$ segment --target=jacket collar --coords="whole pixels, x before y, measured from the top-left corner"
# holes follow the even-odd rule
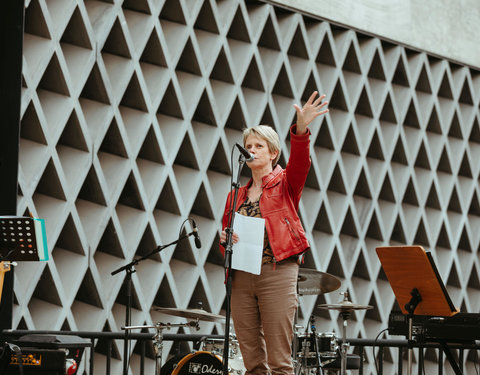
[[[283,169],[278,163],[272,172],[262,178],[262,188],[268,187],[266,186],[268,185],[273,185],[275,181],[280,175],[282,173]],[[253,183],[253,179],[250,179],[246,186],[248,190],[252,183]]]

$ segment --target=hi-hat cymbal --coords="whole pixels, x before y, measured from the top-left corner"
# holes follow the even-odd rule
[[[301,295],[316,295],[328,293],[337,290],[341,285],[341,281],[333,275],[323,272],[312,269],[308,269],[300,268],[298,278],[298,293]]]
[[[174,316],[183,317],[189,319],[196,319],[213,322],[225,320],[225,317],[221,315],[210,313],[206,311],[199,309],[185,309],[175,308],[159,307],[153,306],[152,310],[162,313]]]
[[[362,310],[373,309],[373,306],[369,305],[363,305],[355,304],[350,301],[346,300],[348,301],[342,301],[341,303],[333,304],[325,304],[317,305],[317,307],[321,309],[336,310],[343,312],[349,312],[355,310]]]

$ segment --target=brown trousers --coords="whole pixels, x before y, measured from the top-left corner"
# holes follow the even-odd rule
[[[297,306],[297,294],[296,289],[299,265],[294,261],[288,260],[275,265],[271,263],[263,264],[260,275],[254,275],[246,272],[235,270],[233,274],[231,307],[236,336],[239,343],[247,375],[267,375],[270,369],[271,375],[282,374],[293,375],[292,356],[293,324]]]

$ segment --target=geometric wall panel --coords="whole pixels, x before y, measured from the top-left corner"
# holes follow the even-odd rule
[[[348,290],[354,302],[375,305],[374,311],[356,313],[349,327],[349,337],[373,338],[385,327],[395,300],[375,254],[376,245],[420,244],[431,251],[455,304],[468,313],[480,311],[479,231],[480,219],[480,72],[370,36],[257,1],[226,0],[57,1],[33,0],[26,2],[20,152],[18,214],[31,213],[45,219],[51,259],[45,263],[20,263],[15,272],[14,328],[119,331],[125,320],[124,274],[110,275],[111,271],[163,244],[176,240],[181,223],[190,215],[198,222],[203,246],[198,251],[190,238],[140,264],[133,275],[133,324],[150,324],[160,321],[178,321],[151,311],[153,305],[186,308],[201,302],[206,309],[218,314],[224,307],[223,267],[218,247],[222,211],[231,176],[230,152],[244,127],[264,122],[273,126],[282,138],[283,165],[289,152],[288,128],[295,118],[292,104],[304,102],[314,89],[328,96],[330,113],[312,124],[311,168],[300,205],[300,214],[312,247],[303,266],[332,273],[342,279],[342,290]],[[318,310],[316,304],[337,302],[341,297],[334,293],[319,297],[307,296],[300,299],[300,323],[316,314],[318,330],[341,332],[337,313]],[[116,343],[113,367],[117,373],[122,367],[123,343]],[[205,323],[201,333],[223,333],[221,324]],[[105,356],[99,344],[96,369],[102,368]],[[373,355],[366,353],[370,373],[374,372]],[[392,370],[395,356],[385,356]],[[166,342],[166,355],[173,344]],[[134,354],[132,368],[139,364]]]

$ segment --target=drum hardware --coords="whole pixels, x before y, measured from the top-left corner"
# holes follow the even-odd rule
[[[211,313],[199,308],[193,309],[170,308],[153,306],[152,309],[157,312],[169,315],[192,319],[214,322],[225,322],[225,316]],[[243,375],[246,371],[244,367],[238,343],[234,334],[229,334],[228,351],[228,356],[229,360],[228,369],[230,374],[239,375]],[[203,345],[203,350],[195,352],[193,353],[211,353],[211,355],[219,357],[220,365],[220,370],[222,373],[222,357],[225,350],[224,339],[214,339],[202,338],[199,344]],[[174,366],[179,366],[197,357],[210,363],[210,365],[214,364],[212,369],[216,369],[217,360],[210,358],[207,354],[194,357],[191,355],[182,362],[175,363]],[[177,356],[175,360],[180,360]]]
[[[328,365],[337,360],[339,356],[339,348],[336,336],[333,332],[321,333],[312,330],[312,332],[295,333],[295,342],[297,342],[296,347],[299,348],[297,352],[294,351],[295,374],[307,374],[311,373],[317,375],[324,374]]]
[[[334,360],[330,359],[322,360],[322,353],[319,348],[318,335],[316,332],[308,333],[308,326],[304,334],[299,333],[304,327],[296,324],[298,321],[298,308],[295,316],[294,335],[294,339],[292,347],[294,368],[296,375],[301,374],[307,374],[312,371],[314,366],[319,375],[323,374],[322,370],[322,366]],[[308,295],[316,295],[325,294],[337,290],[341,285],[341,281],[336,277],[327,273],[312,269],[300,268],[297,281],[297,293],[299,296]],[[310,364],[311,358],[315,358],[315,365]],[[311,328],[315,329],[314,324]]]
[[[201,309],[190,309],[172,308],[152,306],[152,310],[169,315],[191,319],[195,319],[212,322],[217,322],[225,320],[225,316],[220,315],[211,313]]]
[[[334,357],[326,357],[328,360],[323,362],[323,369],[325,375],[338,375],[341,370],[341,358],[338,352]],[[347,354],[347,361],[346,370],[357,370],[361,368],[361,360],[359,355],[353,354]]]
[[[224,343],[224,338],[205,338],[202,340],[203,346],[203,350],[211,352],[215,354],[223,355]],[[239,351],[238,346],[238,342],[235,335],[230,334],[229,345],[230,343],[229,351],[233,354],[229,354],[230,359]]]
[[[190,353],[182,353],[168,360],[162,368],[162,374],[170,375],[194,375],[198,374],[215,375],[222,375],[223,371],[223,362],[224,338],[219,339],[204,337],[198,342],[201,343],[201,348]],[[228,375],[244,375],[246,371],[240,351],[238,342],[234,334],[230,334],[228,359],[229,357],[228,370]]]
[[[350,346],[346,338],[347,326],[347,322],[350,316],[352,311],[357,310],[362,310],[371,309],[374,307],[370,305],[362,305],[354,304],[348,299],[349,295],[347,291],[341,293],[344,297],[340,303],[336,304],[322,304],[317,306],[322,309],[335,310],[339,311],[341,315],[343,320],[342,341],[340,352],[341,356],[341,375],[346,375],[347,363],[347,352]]]
[[[160,375],[161,367],[162,363],[163,341],[163,329],[169,329],[173,327],[193,327],[200,330],[198,318],[196,320],[184,323],[157,323],[154,325],[134,326],[130,326],[122,327],[125,331],[136,329],[146,329],[151,328],[156,329],[156,333],[153,337],[153,348],[155,356],[155,374]]]
[[[243,375],[246,371],[240,349],[238,341],[235,335],[230,333],[229,337],[228,352],[228,356],[229,360],[228,365],[228,370],[229,374],[236,375]],[[223,359],[224,355],[224,347],[225,349],[224,339],[208,339],[203,341],[203,350],[219,356]]]
[[[317,370],[319,375],[323,375],[323,371],[322,369],[323,365],[320,357],[319,348],[316,331],[315,322],[314,316],[312,315],[310,319],[311,325],[311,330],[313,338],[314,350],[316,357]]]

